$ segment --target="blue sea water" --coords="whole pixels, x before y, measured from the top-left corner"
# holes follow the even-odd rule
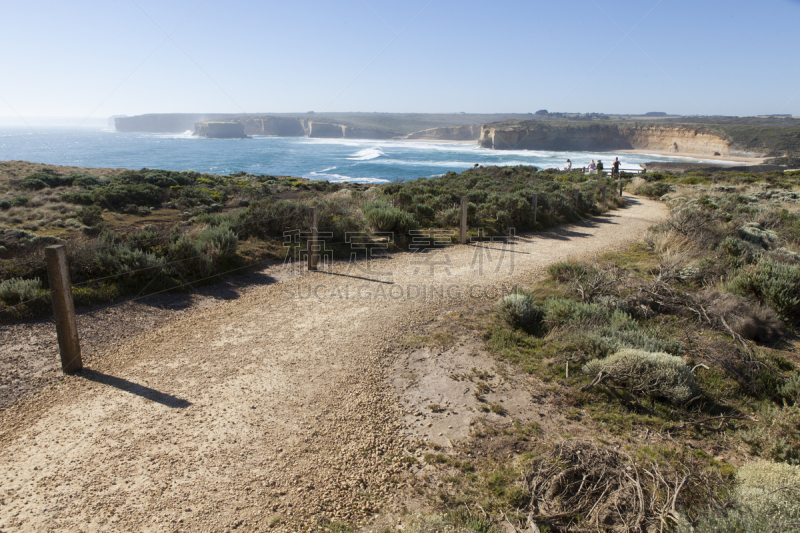
[[[97,128],[0,126],[0,160],[23,160],[42,163],[83,167],[142,168],[189,170],[219,174],[228,174],[243,171],[251,173],[294,176],[318,180],[381,183],[437,176],[450,171],[461,171],[476,165],[531,165],[541,168],[563,168],[568,157],[575,167],[587,166],[592,159],[603,159],[608,169],[615,156],[620,156],[624,168],[639,168],[639,163],[651,161],[675,161],[690,162],[703,160],[643,154],[616,154],[608,153],[529,151],[525,150],[501,151],[480,148],[474,143],[452,143],[261,137],[245,139],[200,139],[189,134],[123,133]]]

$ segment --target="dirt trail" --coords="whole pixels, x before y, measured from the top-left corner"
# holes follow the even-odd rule
[[[665,215],[663,204],[630,198],[628,208],[550,232],[520,237],[512,247],[497,243],[451,247],[440,253],[418,254],[403,253],[372,263],[387,276],[335,264],[331,273],[316,273],[254,290],[235,300],[188,315],[122,346],[94,354],[92,368],[32,395],[0,414],[0,531],[195,531],[256,530],[297,531],[329,520],[365,524],[375,509],[390,511],[400,503],[403,490],[415,481],[400,457],[408,454],[404,413],[390,379],[393,341],[406,335],[434,309],[469,302],[471,297],[497,298],[497,287],[533,281],[550,263],[571,257],[588,258],[631,243]]]

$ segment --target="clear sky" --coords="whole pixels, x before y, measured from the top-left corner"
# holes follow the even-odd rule
[[[355,0],[320,1],[172,0],[19,1],[3,0],[0,6],[0,116],[105,118],[111,115],[156,112],[242,112],[369,111],[400,112],[532,112],[537,110],[620,113],[663,112],[708,115],[800,114],[800,2],[796,0],[572,0],[555,1]]]

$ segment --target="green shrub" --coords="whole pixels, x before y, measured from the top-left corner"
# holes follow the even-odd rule
[[[109,244],[102,249],[97,251],[94,258],[96,266],[104,275],[126,275],[127,281],[149,279],[162,273],[162,268],[166,262],[165,258],[149,252],[145,252],[137,248],[131,248],[124,244]]]
[[[571,323],[576,324],[580,323],[583,324],[601,326],[608,320],[612,312],[609,308],[593,303],[578,302],[570,299],[562,298],[549,298],[543,304],[544,321],[553,326],[562,326]]]
[[[81,192],[75,192],[71,193],[66,193],[60,196],[60,200],[63,202],[76,204],[81,205],[92,205],[94,202],[94,198],[91,193]]]
[[[536,328],[541,320],[542,312],[535,306],[531,292],[523,290],[515,290],[515,291],[499,299],[495,306],[495,311],[498,317],[514,328],[528,330],[532,330]]]
[[[185,274],[199,278],[205,278],[212,274],[213,270],[213,262],[211,258],[205,254],[203,248],[196,243],[183,236],[182,236],[168,246],[168,259],[175,264],[168,265],[169,270],[172,275],[180,275]]]
[[[219,226],[204,230],[198,235],[197,242],[198,249],[210,251],[221,256],[229,256],[235,254],[238,243],[238,239],[235,233],[227,226]]]
[[[0,210],[7,210],[11,208],[12,204],[7,200],[0,200]]]
[[[73,185],[78,186],[89,189],[99,186],[105,183],[106,180],[102,180],[94,176],[86,174],[74,174],[69,176],[73,178]]]
[[[25,301],[30,300],[36,297],[41,289],[41,280],[37,278],[32,279],[12,278],[0,282],[0,299],[11,305],[15,305]]]
[[[781,399],[791,404],[796,404],[800,403],[800,372],[795,372],[779,386],[778,393]]]
[[[415,228],[416,224],[412,215],[407,212],[393,207],[383,202],[367,202],[362,207],[362,212],[370,226],[374,231],[391,232],[398,234],[404,234]]]
[[[663,182],[646,183],[638,187],[635,192],[640,195],[653,199],[659,199],[666,194],[674,191],[674,187],[667,183]]]
[[[46,168],[45,170],[31,174],[24,179],[22,183],[22,188],[37,190],[49,187],[59,187],[72,185],[76,175],[72,174],[68,176],[61,176]]]
[[[119,208],[131,204],[135,206],[156,206],[161,203],[163,196],[161,189],[154,185],[150,184],[113,184],[93,189],[91,192],[93,203],[106,207]]]
[[[800,406],[796,405],[779,406],[769,405],[761,410],[758,424],[751,428],[741,433],[742,440],[749,445],[751,453],[767,459],[783,462],[794,465],[800,465]]]
[[[86,226],[94,226],[101,222],[102,222],[102,208],[95,206],[84,206],[77,211],[74,217]]]
[[[728,284],[728,288],[731,292],[753,297],[759,302],[772,308],[778,312],[784,320],[796,320],[800,315],[800,265],[790,265],[777,262],[769,258],[762,258],[757,263],[741,268]]]
[[[594,376],[601,372],[611,381],[630,390],[632,393],[664,398],[676,404],[685,403],[699,394],[694,377],[682,358],[661,352],[647,352],[643,350],[625,349],[614,354],[603,360],[595,359],[584,365],[583,370],[585,374]]]
[[[19,207],[24,206],[27,204],[30,199],[29,197],[25,196],[18,196],[13,198],[10,202],[10,205]]]
[[[40,179],[32,177],[27,177],[29,178],[24,179],[21,185],[21,188],[29,190],[40,190],[48,187],[47,183]]]
[[[568,260],[566,261],[559,262],[548,266],[548,272],[553,280],[560,282],[568,282],[578,277],[586,270],[586,266],[574,260]]]

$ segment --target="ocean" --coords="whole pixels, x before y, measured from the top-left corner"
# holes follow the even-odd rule
[[[699,162],[704,160],[642,154],[530,151],[525,150],[499,151],[480,148],[473,142],[468,143],[256,137],[245,139],[204,139],[192,137],[190,131],[183,134],[124,133],[98,128],[0,126],[0,160],[23,160],[41,163],[82,167],[143,168],[178,170],[192,170],[217,174],[229,174],[242,171],[258,174],[283,175],[341,182],[383,183],[438,176],[449,171],[462,171],[475,165],[531,165],[541,168],[563,168],[568,157],[575,167],[587,166],[592,159],[602,159],[608,169],[615,156],[620,156],[623,169],[639,169],[639,163],[651,161]]]

